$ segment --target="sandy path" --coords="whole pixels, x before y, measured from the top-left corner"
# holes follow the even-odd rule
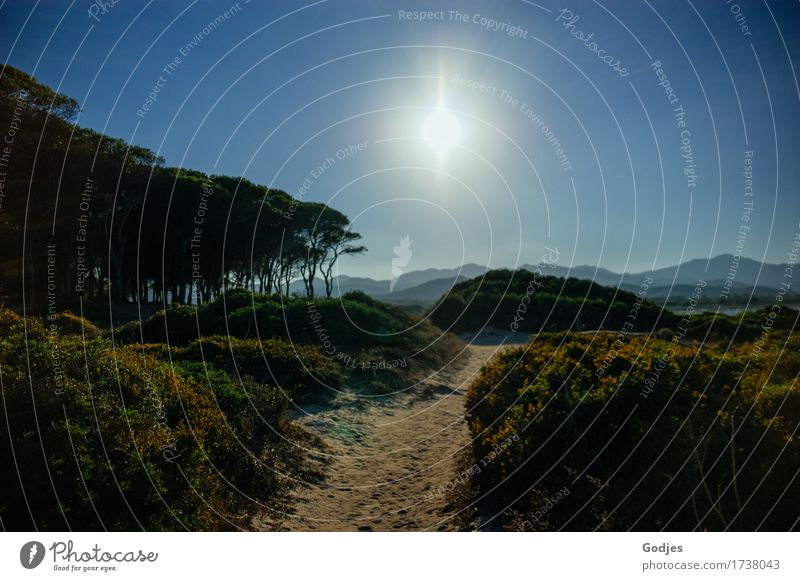
[[[464,420],[464,399],[468,386],[481,367],[499,348],[495,345],[470,345],[455,362],[424,384],[411,391],[380,399],[367,399],[344,395],[324,410],[298,418],[299,422],[323,440],[330,455],[328,462],[320,467],[327,476],[322,484],[297,488],[291,503],[294,513],[279,524],[281,529],[304,531],[332,531],[451,530],[446,498],[432,492],[451,481],[455,475],[454,455],[469,443],[468,429]]]

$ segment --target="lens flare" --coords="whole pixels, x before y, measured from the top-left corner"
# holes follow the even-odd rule
[[[431,148],[440,155],[446,153],[452,146],[456,144],[460,136],[460,125],[458,121],[446,108],[439,106],[434,112],[425,119],[422,130],[424,139]]]

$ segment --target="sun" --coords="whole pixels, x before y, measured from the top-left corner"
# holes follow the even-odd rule
[[[458,121],[446,108],[439,106],[425,119],[422,129],[423,136],[428,145],[436,152],[441,155],[447,152],[452,146],[456,144],[460,136],[460,125]]]

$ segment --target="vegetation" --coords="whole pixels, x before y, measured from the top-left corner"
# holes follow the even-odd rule
[[[593,335],[543,334],[525,347],[506,351],[489,363],[468,391],[468,423],[474,438],[472,492],[483,526],[519,530],[790,530],[798,528],[800,445],[796,439],[800,406],[796,382],[800,370],[799,339],[785,333],[773,333],[759,348],[754,342],[708,343],[632,335],[621,346],[611,332]]]
[[[545,276],[525,270],[495,270],[456,285],[431,310],[431,320],[441,328],[456,332],[474,332],[487,327],[532,333],[564,331],[592,331],[602,329],[624,334],[663,332],[667,338],[679,330],[682,337],[711,340],[754,340],[772,331],[793,329],[796,325],[797,311],[785,306],[775,309],[772,305],[730,316],[709,311],[701,312],[698,308],[699,300],[683,298],[683,309],[676,311],[667,310],[647,297],[647,287],[644,283],[638,294],[600,285],[586,280]]]
[[[492,270],[482,276],[456,284],[431,310],[433,322],[441,328],[457,332],[477,331],[485,326],[528,332],[567,330],[619,329],[623,326],[639,297],[629,292],[599,285],[585,280],[547,276],[525,270]],[[636,330],[649,330],[658,325],[669,325],[675,318],[668,312],[664,312],[652,301],[640,299],[635,324]]]
[[[194,170],[163,167],[163,160],[149,150],[75,125],[79,103],[37,82],[24,72],[7,65],[0,76],[0,126],[15,127],[13,143],[3,163],[2,208],[0,215],[0,294],[13,305],[21,300],[24,287],[28,308],[73,308],[79,295],[87,299],[110,297],[117,301],[184,303],[206,301],[219,296],[226,287],[241,286],[267,292],[288,292],[289,281],[301,276],[308,296],[314,297],[314,277],[323,277],[328,295],[333,291],[331,274],[340,255],[365,252],[345,215],[325,205],[301,201],[280,190],[269,189],[242,178],[206,175]]]
[[[267,510],[281,508],[293,481],[319,477],[307,467],[308,435],[289,421],[289,406],[315,400],[347,387],[386,390],[400,383],[400,373],[420,374],[451,356],[459,342],[410,315],[356,292],[335,300],[317,297],[313,280],[322,278],[328,298],[332,293],[334,265],[342,255],[365,252],[345,215],[323,204],[306,202],[236,177],[212,176],[188,169],[167,168],[153,152],[75,125],[79,103],[48,88],[23,72],[7,65],[0,76],[0,125],[14,128],[12,152],[3,151],[0,201],[0,301],[43,316],[23,318],[0,306],[0,376],[4,401],[0,430],[0,515],[5,529],[215,530],[248,526],[254,503]],[[68,311],[98,313],[110,297],[116,327],[105,330]],[[289,297],[289,282],[299,277],[305,282],[305,298]],[[168,305],[157,313],[147,302]],[[433,342],[422,354],[416,349]]]
[[[754,341],[760,342],[774,331],[793,330],[798,324],[798,311],[784,305],[777,311],[772,305],[755,310],[743,312],[734,316],[728,316],[707,311],[693,314],[688,327],[688,335],[701,340],[705,338],[719,340],[727,342]]]
[[[319,478],[307,463],[308,436],[288,419],[288,408],[352,387],[386,391],[450,358],[460,343],[450,336],[436,341],[441,331],[357,292],[338,300],[292,298],[235,291],[199,307],[174,305],[141,323],[129,323],[111,334],[70,313],[55,314],[44,321],[0,309],[0,371],[3,393],[3,412],[0,416],[0,470],[5,476],[0,485],[0,514],[6,529],[79,530],[176,530],[214,530],[249,527],[254,503],[262,504],[264,511],[281,510],[293,482]],[[360,331],[354,324],[385,335],[376,337]],[[434,343],[428,350],[415,356],[417,346]],[[226,318],[225,305],[234,311]]]
[[[330,394],[343,385],[389,391],[414,376],[446,363],[460,344],[453,336],[441,336],[441,331],[396,307],[375,300],[360,292],[350,292],[337,299],[321,298],[310,301],[305,298],[257,294],[235,289],[220,299],[198,306],[173,305],[140,322],[128,323],[115,331],[115,339],[124,343],[138,342],[155,345],[154,352],[165,358],[169,352],[173,360],[208,361],[234,375],[245,375],[283,388],[289,397],[302,401]]]
[[[237,381],[210,365],[183,362],[171,367],[136,346],[113,347],[109,340],[62,334],[56,325],[22,318],[7,310],[0,310],[0,352],[4,412],[0,417],[0,465],[2,472],[0,507],[4,528],[11,530],[139,530],[216,530],[247,526],[243,506],[256,501],[274,509],[288,491],[291,477],[310,478],[297,441],[304,436],[282,417],[287,403],[279,389],[247,379]]]
[[[4,151],[0,198],[0,300],[40,312],[45,318],[22,317],[0,307],[0,378],[3,410],[0,419],[0,513],[5,530],[216,530],[249,527],[254,505],[280,511],[294,482],[318,478],[307,459],[308,436],[290,421],[289,409],[350,387],[387,391],[449,361],[460,343],[428,322],[356,291],[332,300],[334,265],[342,255],[365,252],[344,213],[239,178],[166,167],[153,152],[75,125],[79,104],[8,65],[0,77],[0,125],[14,128],[13,148]],[[800,408],[795,381],[800,370],[799,340],[785,331],[797,327],[798,311],[768,307],[733,318],[712,313],[665,311],[646,295],[525,271],[499,270],[456,285],[430,311],[432,322],[447,331],[474,332],[486,326],[538,334],[527,347],[505,351],[488,364],[470,388],[466,405],[474,449],[464,467],[478,523],[507,529],[786,530],[797,528],[800,452],[796,438]],[[65,309],[84,313],[110,297],[114,317],[132,300],[145,317],[105,330]],[[306,297],[288,296],[291,280],[303,279]],[[318,297],[313,280],[323,278],[326,297]]]

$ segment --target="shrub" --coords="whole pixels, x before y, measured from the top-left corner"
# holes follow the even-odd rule
[[[794,477],[800,461],[800,445],[794,437],[800,416],[800,399],[792,384],[800,368],[797,357],[782,358],[782,341],[773,341],[759,362],[752,359],[752,344],[742,343],[727,351],[721,346],[688,344],[634,335],[622,346],[615,344],[615,334],[603,333],[594,336],[544,336],[523,348],[506,351],[494,359],[473,384],[468,393],[469,425],[475,441],[473,454],[477,463],[490,457],[504,441],[519,439],[481,467],[474,484],[482,492],[481,511],[490,514],[501,512],[500,521],[506,528],[589,530],[600,529],[633,530],[788,530],[795,526],[800,512],[794,499],[800,494],[800,484]],[[799,341],[793,337],[786,352],[796,351]]]
[[[65,311],[48,317],[48,322],[54,324],[60,333],[66,335],[81,335],[88,339],[93,339],[101,336],[102,332],[92,323],[84,318],[76,315],[69,311]]]
[[[269,339],[262,341],[232,337],[212,336],[191,342],[187,347],[174,350],[174,357],[178,360],[198,362],[204,361],[236,378],[249,377],[260,383],[273,386],[287,396],[302,401],[325,395],[329,389],[340,389],[343,381],[343,373],[333,361],[312,347],[293,345],[277,339]]]
[[[441,328],[461,332],[476,331],[485,326],[531,332],[546,330],[618,329],[625,324],[637,298],[635,294],[615,288],[606,287],[584,280],[546,276],[524,270],[501,270],[488,271],[485,276],[472,279],[457,284],[431,309],[432,321]],[[670,312],[663,312],[653,301],[643,300],[638,308],[635,323],[637,330],[648,331],[661,324],[668,324],[676,319]]]
[[[300,469],[297,454],[282,444],[285,428],[280,416],[283,406],[270,389],[246,383],[238,385],[214,370],[201,379],[195,367],[173,368],[137,347],[114,348],[107,340],[60,335],[56,325],[46,327],[34,318],[27,319],[27,338],[21,317],[0,309],[0,363],[3,375],[3,412],[0,418],[0,469],[4,475],[0,488],[0,511],[4,527],[11,530],[138,530],[223,529],[245,524],[240,508],[242,493],[264,503],[285,493],[285,486],[271,468],[279,465],[283,472]]]
[[[374,391],[390,391],[450,359],[460,347],[460,342],[452,336],[447,336],[427,321],[421,321],[400,309],[373,299],[362,292],[349,292],[338,298],[318,298],[311,302],[304,298],[257,294],[236,290],[226,294],[224,298],[197,307],[174,305],[142,321],[130,323],[116,329],[115,340],[125,343],[137,343],[143,340],[152,352],[166,358],[167,329],[173,358],[186,361],[201,361],[204,357],[219,369],[236,377],[249,376],[259,382],[282,388],[289,396],[301,401],[331,393],[325,386],[339,388],[345,384]],[[402,362],[402,367],[392,367],[391,362]]]

